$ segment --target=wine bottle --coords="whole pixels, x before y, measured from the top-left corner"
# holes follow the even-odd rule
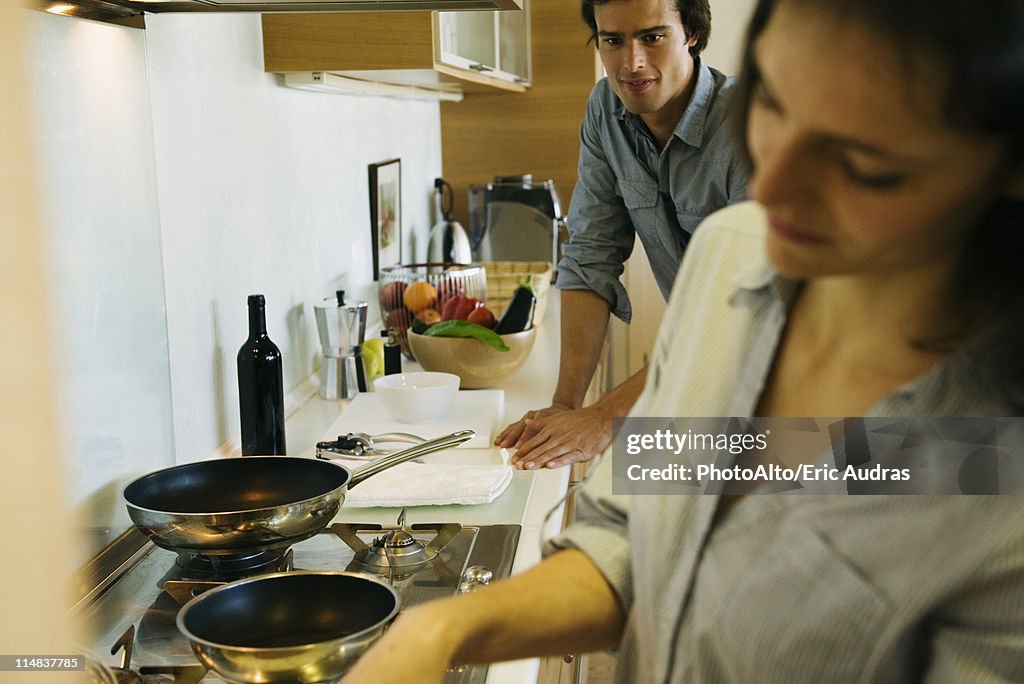
[[[259,294],[248,296],[249,336],[238,352],[237,359],[242,455],[286,455],[282,354],[267,334],[264,296]]]

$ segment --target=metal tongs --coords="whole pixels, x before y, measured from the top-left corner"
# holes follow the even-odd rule
[[[325,460],[330,460],[339,456],[355,459],[371,460],[394,451],[394,449],[383,449],[377,445],[394,443],[403,444],[418,444],[427,440],[414,434],[399,432],[392,432],[372,436],[365,433],[349,433],[343,436],[339,436],[336,441],[325,441],[316,443],[316,457]]]

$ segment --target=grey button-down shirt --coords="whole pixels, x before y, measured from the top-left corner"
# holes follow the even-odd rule
[[[656,280],[665,298],[669,293],[690,236],[707,214],[746,197],[748,175],[738,157],[735,132],[735,81],[698,61],[693,96],[667,145],[662,150],[638,115],[628,112],[604,78],[593,88],[582,127],[578,175],[568,215],[569,235],[558,270],[557,286],[564,289],[590,289],[608,301],[615,315],[629,323],[632,305],[619,279],[638,234],[647,254]]]
[[[922,682],[1024,682],[1024,504],[1016,496],[762,495],[744,497],[716,523],[717,496],[622,496],[610,495],[610,460],[607,456],[578,499],[577,521],[553,546],[586,552],[612,585],[628,614],[615,680],[624,684]],[[765,385],[786,320],[794,285],[773,273],[764,256],[764,216],[757,204],[745,203],[711,216],[690,246],[660,332],[645,390],[631,413],[636,416],[752,416]],[[1003,416],[1016,414],[997,378],[1000,354],[1018,353],[993,327],[922,376],[877,402],[868,416]]]

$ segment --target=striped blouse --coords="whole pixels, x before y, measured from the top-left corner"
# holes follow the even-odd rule
[[[551,547],[580,549],[592,559],[614,588],[628,616],[618,655],[616,681],[631,684],[701,682],[813,683],[872,682],[1024,682],[1024,500],[1011,496],[752,496],[743,498],[713,525],[717,496],[612,496],[610,458],[605,458],[579,498],[577,521]],[[766,382],[785,322],[792,285],[773,273],[763,253],[765,217],[757,204],[743,203],[712,215],[694,237],[673,290],[644,390],[632,416],[751,416]],[[970,346],[881,401],[868,412],[874,416],[966,416],[1009,415],[1007,407],[984,380],[987,366]]]

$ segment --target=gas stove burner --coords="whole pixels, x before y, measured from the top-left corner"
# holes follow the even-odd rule
[[[176,563],[182,570],[183,577],[190,579],[215,579],[222,580],[239,579],[260,573],[292,570],[292,550],[269,550],[237,555],[206,555],[191,553],[179,553]]]
[[[355,560],[369,567],[389,568],[418,566],[431,560],[437,556],[439,549],[428,546],[402,529],[395,529],[380,537],[375,538],[372,544],[356,553]]]
[[[216,587],[221,586],[227,582],[223,581],[181,580],[166,580],[163,585],[164,592],[168,595],[176,602],[178,606],[183,606],[193,598],[206,591]]]
[[[409,526],[389,527],[373,524],[336,523],[329,528],[355,552],[354,561],[367,568],[378,572],[399,568],[413,568],[434,560],[445,546],[463,530],[462,525],[456,523],[438,524],[416,524]],[[380,537],[375,537],[369,545],[360,538],[358,533],[385,531]],[[435,532],[424,544],[423,538],[429,537],[422,532]]]

